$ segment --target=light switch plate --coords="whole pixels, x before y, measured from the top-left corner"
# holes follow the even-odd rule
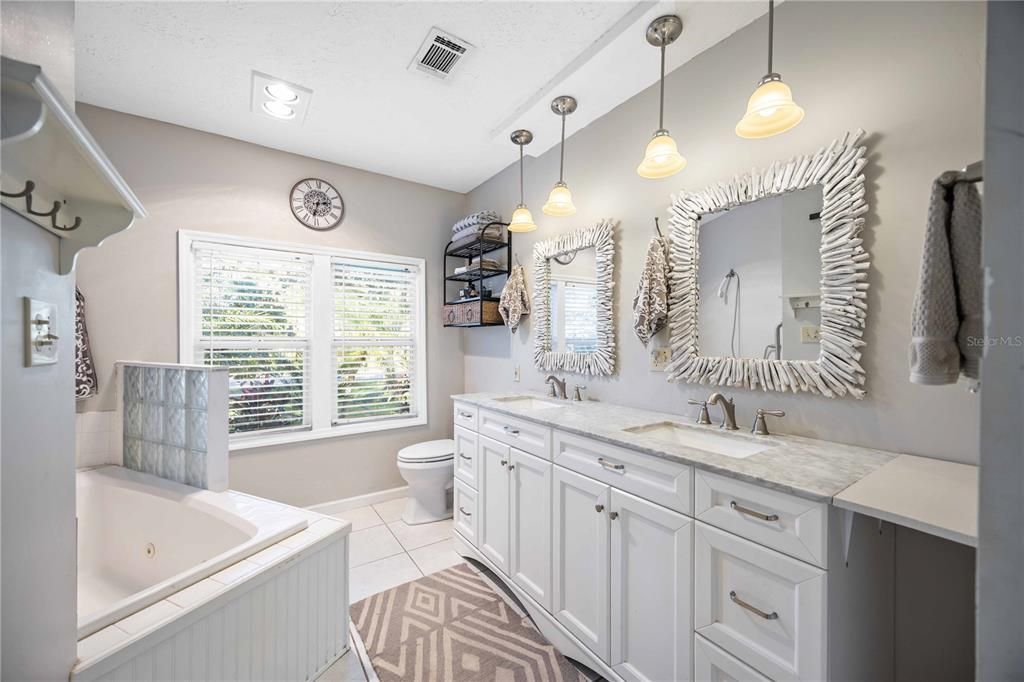
[[[662,372],[666,371],[668,365],[671,360],[671,347],[666,346],[654,348],[650,352],[650,370]]]
[[[513,382],[520,382],[521,378],[520,367],[518,364],[513,367]]]
[[[25,363],[26,367],[56,364],[58,359],[57,305],[26,297],[24,301],[25,315]]]

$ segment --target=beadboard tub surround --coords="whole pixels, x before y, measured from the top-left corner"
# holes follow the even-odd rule
[[[692,465],[699,469],[721,474],[819,502],[830,502],[835,495],[896,457],[895,453],[789,435],[752,436],[744,430],[724,432],[716,426],[696,426],[690,416],[644,410],[594,401],[565,401],[557,407],[528,407],[505,400],[512,394],[481,392],[451,396],[456,403],[464,403],[552,427],[561,431],[587,437],[661,458]],[[657,423],[667,423],[728,436],[747,443],[771,444],[764,450],[742,460],[667,441],[652,436],[624,430]],[[547,403],[562,402],[539,394],[524,392],[513,394],[534,397]]]
[[[205,366],[164,363],[117,362],[115,366],[116,410],[111,443],[111,463],[195,487],[216,491],[228,490],[228,371]]]
[[[164,679],[315,679],[347,651],[349,634],[348,539],[352,524],[297,508],[288,508],[306,520],[307,528],[168,596],[145,609],[112,624],[78,642],[78,661],[70,675],[70,681]]]

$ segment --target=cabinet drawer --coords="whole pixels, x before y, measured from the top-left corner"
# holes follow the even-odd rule
[[[827,568],[827,503],[814,502],[784,493],[734,479],[698,470],[695,474],[694,494],[695,502],[694,516],[698,519],[799,559]]]
[[[454,405],[454,424],[468,429],[475,432],[478,428],[478,407],[465,403],[456,402]]]
[[[769,678],[765,677],[749,666],[724,651],[699,635],[694,634],[694,682],[720,682],[724,680],[737,680],[757,682],[770,682]]]
[[[774,680],[823,680],[826,676],[826,575],[825,571],[697,521],[694,548],[694,628],[699,634]]]
[[[478,497],[476,492],[461,480],[455,480],[453,493],[454,527],[464,538],[474,546],[478,544],[477,536],[478,518]]]
[[[560,431],[554,431],[554,460],[557,464],[648,500],[686,514],[692,514],[691,492],[692,470],[690,466]]]
[[[551,459],[551,429],[545,426],[499,413],[481,409],[478,412],[478,429],[479,433],[501,442],[545,459]]]
[[[454,431],[455,451],[455,460],[454,465],[455,477],[475,489],[478,488],[479,472],[478,439],[477,433],[455,425]]]

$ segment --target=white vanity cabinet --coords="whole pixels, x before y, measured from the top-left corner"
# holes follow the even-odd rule
[[[791,680],[890,679],[892,670],[892,532],[863,517],[845,516],[826,501],[814,501],[721,473],[711,473],[670,458],[659,457],[481,407],[458,409],[457,450],[467,455],[456,466],[456,548],[496,570],[527,607],[542,632],[567,655],[597,669],[605,678],[633,681],[756,679]]]

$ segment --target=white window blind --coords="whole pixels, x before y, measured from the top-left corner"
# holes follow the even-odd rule
[[[551,313],[558,352],[592,353],[597,351],[597,282],[580,280],[553,278],[551,285]]]
[[[203,364],[227,368],[229,373],[229,431],[236,435],[292,429],[308,429],[312,425],[308,399],[311,347],[310,318],[312,255],[195,241],[192,245],[194,360]]]
[[[336,387],[334,424],[346,424],[369,420],[382,420],[417,416],[416,365],[423,360],[417,356],[418,302],[417,287],[419,272],[417,266],[357,259],[333,258],[332,263],[334,290],[334,323],[333,352]]]

